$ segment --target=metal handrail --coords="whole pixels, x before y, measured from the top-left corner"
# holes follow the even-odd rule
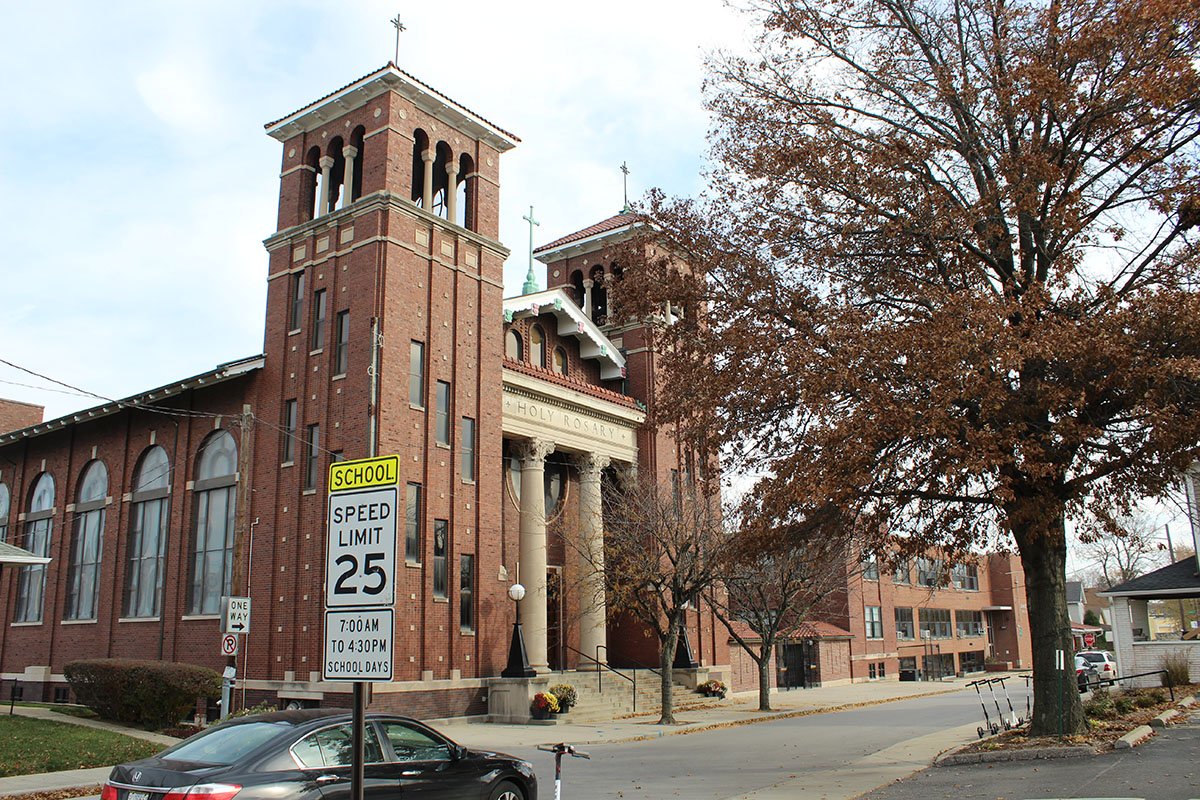
[[[1151,676],[1156,675],[1167,675],[1166,688],[1168,688],[1171,701],[1174,702],[1175,698],[1173,687],[1173,682],[1170,677],[1168,670],[1163,669],[1154,671],[1101,679],[1094,681],[1085,681],[1083,687],[1099,687],[1106,684],[1111,685],[1119,681],[1129,680],[1134,678]]]
[[[598,693],[603,694],[602,674],[606,670],[631,682],[633,689],[632,695],[633,699],[633,705],[632,710],[636,713],[637,693],[636,669],[633,670],[633,677],[629,676],[600,660],[600,650],[608,651],[606,645],[596,645],[594,662],[597,668]],[[564,643],[565,648],[585,658],[590,657],[581,651]]]

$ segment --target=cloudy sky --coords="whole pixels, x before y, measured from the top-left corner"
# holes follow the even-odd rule
[[[400,66],[524,140],[502,160],[502,239],[514,252],[505,270],[508,294],[518,293],[526,268],[529,228],[521,219],[531,204],[540,223],[534,241],[543,243],[612,215],[622,207],[621,162],[629,163],[631,199],[655,185],[674,195],[699,190],[707,121],[700,99],[704,55],[718,48],[744,49],[753,36],[752,21],[717,0],[678,3],[613,0],[600,6],[555,2],[306,2],[209,0],[205,2],[67,2],[12,4],[0,34],[1,106],[0,213],[3,236],[0,359],[25,369],[0,364],[0,396],[44,405],[47,419],[161,385],[261,351],[267,258],[261,241],[275,229],[280,145],[265,135],[262,126],[387,63],[395,51],[391,18],[399,13],[408,29],[401,37]],[[1173,518],[1186,531],[1176,513],[1152,505],[1159,524]],[[82,395],[24,370],[78,387]]]
[[[457,3],[159,2],[28,3],[6,10],[0,62],[5,77],[0,129],[6,155],[0,162],[0,207],[4,236],[0,359],[103,397],[122,397],[209,369],[222,362],[261,352],[267,258],[261,241],[274,230],[280,145],[263,133],[263,125],[390,61],[396,41],[389,19],[399,12],[407,28],[400,42],[400,66],[524,140],[502,160],[502,240],[515,251],[505,271],[508,293],[517,293],[527,265],[528,227],[521,219],[531,204],[540,223],[534,242],[545,242],[616,213],[622,205],[621,162],[629,162],[631,198],[656,185],[675,195],[697,191],[708,123],[700,101],[703,55],[717,47],[743,48],[751,33],[748,20],[716,0],[691,0],[687,5],[619,0],[598,7],[555,2]],[[48,419],[100,402],[0,363],[0,396],[45,405]]]

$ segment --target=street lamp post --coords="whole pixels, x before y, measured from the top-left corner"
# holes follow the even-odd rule
[[[508,590],[508,595],[515,603],[516,613],[511,640],[507,666],[501,673],[501,677],[512,678],[527,678],[536,676],[536,672],[530,666],[525,647],[520,619],[519,604],[526,594],[524,586],[519,583],[513,583]]]

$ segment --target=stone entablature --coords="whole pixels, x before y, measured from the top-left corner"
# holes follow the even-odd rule
[[[505,436],[553,440],[559,449],[581,453],[596,453],[618,461],[637,464],[636,430],[645,420],[644,412],[593,397],[578,391],[543,381],[506,369],[503,373],[503,431]]]

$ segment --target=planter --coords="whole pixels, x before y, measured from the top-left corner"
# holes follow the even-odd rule
[[[532,718],[536,720],[548,720],[552,718],[552,713],[547,710],[532,709],[531,712]]]
[[[1009,661],[985,663],[984,668],[986,672],[1000,672],[1009,671],[1011,668],[1011,663]]]

